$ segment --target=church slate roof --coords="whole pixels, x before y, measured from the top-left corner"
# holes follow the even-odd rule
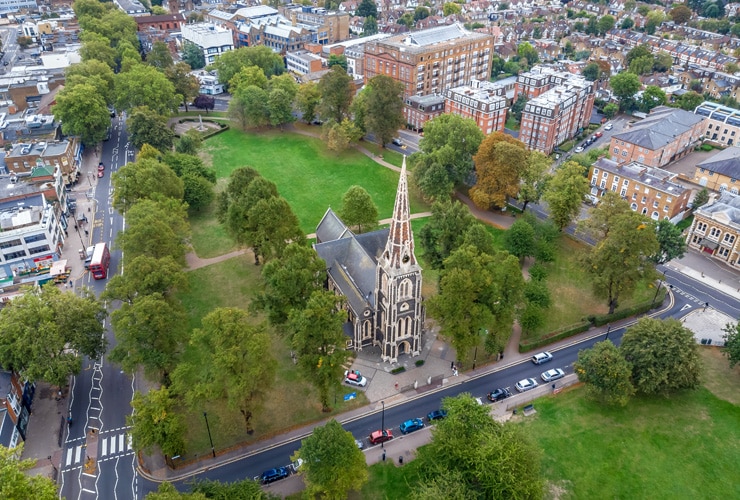
[[[331,208],[328,208],[317,227],[316,232],[317,242],[323,242],[330,241],[350,236],[352,233]]]

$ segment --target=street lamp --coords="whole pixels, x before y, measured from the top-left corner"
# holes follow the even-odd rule
[[[217,457],[216,456],[215,449],[213,443],[210,429],[207,417],[207,414],[204,410],[203,414],[206,424],[209,437],[209,440],[211,445],[213,458]]]
[[[611,325],[609,324],[607,324],[607,330],[606,335],[604,341],[608,340],[608,337],[611,329]]]
[[[50,454],[47,458],[52,466],[54,473],[54,479],[56,480],[58,473],[57,469],[52,460],[52,456]]]
[[[653,308],[659,291],[666,277],[666,271],[664,271],[659,281],[658,287],[656,288],[656,292],[653,298],[651,305],[651,309]]]
[[[384,433],[385,431],[384,420],[384,401],[381,401],[382,408],[381,419],[381,433]],[[385,441],[381,442],[381,448],[384,448],[384,442]]]

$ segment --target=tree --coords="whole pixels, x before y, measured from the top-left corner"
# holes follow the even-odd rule
[[[406,12],[400,16],[396,22],[396,24],[403,25],[407,26],[410,31],[414,27],[416,22],[414,20],[412,12]]]
[[[504,236],[504,248],[510,253],[515,256],[523,263],[524,259],[535,254],[535,231],[533,227],[522,218],[516,220],[506,232]]]
[[[257,481],[249,479],[227,483],[205,479],[195,481],[193,487],[194,494],[203,494],[208,499],[220,499],[224,500],[228,499],[239,500],[275,500],[276,496],[263,490],[261,484]]]
[[[729,359],[730,367],[733,368],[736,364],[740,363],[740,320],[734,325],[728,323],[723,330],[725,334],[723,337],[725,341],[723,352]]]
[[[240,197],[244,196],[253,180],[261,177],[257,171],[250,167],[240,167],[233,170],[230,175],[225,190],[219,193],[217,211],[217,217],[220,222],[225,223],[228,221],[231,207]],[[246,217],[246,212],[238,214],[234,221],[235,223],[239,217]],[[239,226],[234,225],[234,228],[227,228],[227,230],[235,229]]]
[[[270,123],[273,126],[279,126],[282,128],[283,125],[294,121],[293,112],[292,100],[286,91],[281,88],[275,88],[270,91],[268,97],[268,111]]]
[[[241,89],[245,89],[252,85],[264,90],[267,90],[268,80],[261,68],[257,66],[244,66],[228,81],[228,88],[232,94],[236,93]]]
[[[609,314],[613,313],[618,306],[621,298],[630,296],[634,291],[636,284],[644,278],[650,277],[655,268],[649,258],[659,250],[655,232],[650,230],[650,224],[644,216],[630,210],[611,217],[607,234],[583,257],[584,267],[592,277],[592,284],[595,294],[606,299],[609,307]],[[603,209],[598,205],[591,213],[596,214]]]
[[[330,54],[327,65],[330,68],[336,65],[341,66],[344,71],[347,71],[348,67],[347,57],[343,54],[339,55],[335,54]]]
[[[692,332],[676,319],[663,320],[644,317],[628,329],[623,336],[620,350],[626,360],[632,364],[632,381],[637,391],[646,394],[663,394],[683,389],[693,389],[699,386],[702,366],[696,341]]]
[[[193,104],[195,108],[201,109],[205,109],[207,112],[214,109],[215,105],[215,97],[203,94],[200,94],[194,99]]]
[[[517,197],[520,180],[527,163],[527,152],[522,142],[502,132],[492,132],[481,144],[477,153],[473,158],[477,176],[477,182],[470,191],[470,198],[477,206],[485,210],[492,206],[505,207],[509,197]]]
[[[56,483],[41,475],[31,475],[28,471],[36,464],[34,459],[19,460],[23,447],[23,442],[13,449],[0,446],[0,498],[15,499],[54,500],[58,498]]]
[[[461,7],[457,3],[451,2],[447,2],[443,4],[443,15],[446,17],[452,15],[456,15],[461,13]]]
[[[321,95],[317,84],[312,82],[306,82],[308,83],[301,84],[296,95],[296,106],[301,114],[302,118],[305,123],[311,123],[316,117],[318,107],[321,101]]]
[[[517,122],[521,122],[521,115],[527,102],[527,98],[524,93],[520,93],[515,101],[512,105],[510,110],[511,112],[511,116],[513,116]]]
[[[635,59],[630,63],[628,71],[636,75],[647,75],[652,73],[655,62],[654,56],[650,55],[648,56],[640,57]]]
[[[448,416],[435,425],[431,443],[418,449],[419,473],[421,477],[420,485],[424,488],[430,484],[445,485],[454,484],[453,496],[444,495],[430,498],[543,498],[544,482],[541,476],[540,461],[541,452],[520,427],[502,424],[492,419],[487,405],[479,405],[469,394],[465,393],[453,398],[443,398],[442,406],[448,411]]]
[[[138,296],[151,295],[157,293],[167,299],[171,298],[176,291],[186,289],[188,285],[188,280],[180,265],[170,256],[159,259],[144,255],[140,255],[126,263],[126,273],[114,275],[110,278],[105,290],[101,296],[102,300],[118,300],[131,305]]]
[[[238,123],[241,128],[245,130],[248,128],[258,128],[267,125],[269,121],[268,96],[265,90],[253,85],[242,88],[238,88],[234,94],[229,105],[229,116]]]
[[[254,325],[247,312],[234,308],[217,308],[202,319],[202,328],[194,330],[190,343],[199,353],[199,358],[204,362],[197,366],[181,364],[175,378],[182,387],[189,405],[195,407],[206,401],[224,400],[230,408],[238,409],[244,419],[246,431],[251,434],[253,431],[251,421],[254,412],[265,400],[274,381],[277,364],[272,355],[270,336],[262,325]]]
[[[133,108],[126,122],[127,127],[130,134],[132,143],[138,148],[142,147],[145,144],[149,144],[158,150],[163,152],[171,150],[174,142],[174,133],[169,127],[167,123],[167,118],[156,111],[145,106]]]
[[[528,155],[526,166],[522,172],[518,196],[519,201],[523,203],[522,211],[526,211],[526,207],[530,202],[537,203],[541,198],[550,177],[548,173],[551,163],[550,158],[542,153],[537,151],[530,151]]]
[[[636,59],[644,57],[652,57],[652,52],[650,46],[647,44],[642,44],[636,46],[626,53],[626,61],[628,66]]]
[[[588,397],[600,403],[610,405],[625,406],[636,391],[631,381],[632,367],[624,358],[617,347],[611,341],[603,341],[595,344],[592,348],[579,351],[578,360],[574,365],[574,371],[578,376],[579,380],[585,384]]]
[[[156,492],[150,492],[145,496],[145,500],[207,500],[208,497],[199,492],[195,493],[180,493],[170,482],[164,482],[159,484]],[[261,498],[263,497],[256,496],[252,498]],[[232,498],[227,496],[226,498]]]
[[[709,200],[709,191],[705,188],[703,188],[697,192],[692,202],[692,212],[699,208],[706,204]]]
[[[200,84],[198,80],[194,75],[190,74],[191,68],[186,62],[179,62],[165,69],[165,74],[169,81],[173,84],[176,94],[180,96],[187,112],[188,110],[188,103],[192,101],[195,97],[199,95],[200,88]]]
[[[115,87],[116,99],[116,109],[128,111],[140,106],[147,106],[152,110],[161,115],[167,115],[171,112],[176,111],[179,103],[182,99],[175,92],[174,86],[163,73],[152,67],[144,64],[138,64],[128,71],[117,74]]]
[[[690,8],[682,4],[678,5],[669,11],[669,15],[675,24],[684,24],[691,19],[693,14]]]
[[[213,184],[207,179],[198,175],[187,173],[181,177],[184,187],[184,193],[183,200],[187,203],[190,210],[195,211],[200,211],[201,209],[209,206],[215,197],[214,188]]]
[[[153,43],[151,51],[146,54],[146,63],[162,72],[174,65],[174,62],[168,46],[165,42],[157,40]]]
[[[321,96],[321,102],[319,106],[319,110],[320,114],[324,120],[332,119],[337,123],[341,123],[348,113],[352,99],[354,94],[352,77],[347,74],[340,66],[334,66],[321,78],[318,85],[318,89]]]
[[[343,299],[329,291],[315,291],[311,295],[304,309],[295,309],[289,313],[288,330],[291,334],[291,341],[298,358],[298,365],[305,378],[310,381],[318,391],[323,411],[330,411],[329,394],[332,389],[338,390],[347,354],[344,349],[345,339],[342,326],[345,314],[339,307]]]
[[[390,142],[398,133],[398,129],[402,127],[405,121],[403,114],[403,102],[404,84],[384,75],[379,75],[370,79],[365,90],[367,107],[365,117],[365,124],[368,132],[373,133],[381,147]]]
[[[102,305],[89,290],[83,288],[81,296],[61,290],[53,285],[47,285],[40,288],[23,288],[24,293],[7,304],[0,312],[0,366],[20,372],[29,380],[46,382],[61,387],[67,384],[70,375],[80,373],[82,355],[96,360],[105,352],[106,344],[102,322],[107,314]]]
[[[327,121],[322,128],[321,138],[325,142],[328,149],[338,153],[344,151],[349,148],[350,144],[359,140],[362,134],[359,128],[349,119],[345,118],[341,123],[337,123],[332,120]]]
[[[170,167],[156,160],[150,159],[145,159],[127,164],[112,174],[114,186],[114,197],[113,204],[116,209],[123,212],[127,211],[132,205],[143,199],[171,198],[179,201],[183,200],[183,182]]]
[[[672,67],[673,61],[672,57],[667,52],[661,51],[655,56],[654,60],[653,69],[658,72],[664,72],[668,71]]]
[[[372,16],[368,16],[363,23],[363,36],[370,36],[376,34],[378,31],[378,26],[377,19]]]
[[[645,24],[645,32],[649,35],[654,35],[657,28],[665,19],[665,15],[662,10],[652,10],[646,15],[647,20]]]
[[[622,29],[631,29],[634,25],[634,21],[631,17],[627,17],[622,20],[620,27]]]
[[[109,110],[103,96],[97,92],[97,87],[91,84],[79,84],[63,89],[56,95],[56,104],[53,108],[55,119],[62,122],[62,130],[64,134],[79,136],[83,144],[91,146],[100,142],[106,137],[106,131],[110,124]]]
[[[682,232],[678,227],[668,220],[663,219],[656,224],[656,235],[659,246],[659,252],[651,257],[652,261],[657,264],[663,264],[677,258],[682,258],[685,254],[687,247],[685,239],[682,234]]]
[[[455,201],[446,200],[435,202],[432,206],[432,215],[428,223],[422,227],[418,234],[419,241],[424,251],[425,258],[433,269],[441,269],[444,260],[462,244],[466,231],[476,222],[466,205]]]
[[[433,202],[440,201],[449,200],[454,187],[453,183],[446,168],[437,160],[436,156],[416,153],[411,157],[410,162],[413,166],[412,179],[414,183],[425,199]]]
[[[65,88],[70,88],[80,84],[84,84],[93,85],[97,90],[96,94],[102,97],[107,105],[113,102],[114,74],[110,67],[103,62],[95,59],[89,60],[68,66],[65,70],[66,79]]]
[[[610,82],[611,87],[614,94],[619,100],[620,109],[629,109],[632,105],[634,101],[634,95],[640,88],[640,82],[638,77],[636,74],[629,72],[624,72],[611,77]]]
[[[155,200],[143,199],[130,207],[126,215],[127,226],[125,231],[118,235],[117,244],[129,260],[139,255],[146,255],[156,258],[172,257],[184,266],[185,242],[190,233],[186,209],[182,202],[174,199],[165,199]]]
[[[193,156],[197,155],[202,143],[202,137],[199,131],[195,129],[189,129],[183,134],[179,138],[175,146],[175,151],[180,154],[192,155]]]
[[[262,269],[262,289],[256,298],[254,303],[258,309],[267,311],[269,321],[274,325],[284,324],[287,320],[290,311],[304,309],[312,293],[322,289],[326,271],[326,265],[313,248],[296,243],[292,243],[286,247],[283,257],[267,262]]]
[[[114,49],[110,40],[104,36],[93,32],[81,32],[80,37],[82,45],[79,51],[80,57],[83,62],[94,60],[100,61],[108,65],[111,69],[115,69],[116,65],[116,50]]]
[[[352,228],[357,227],[357,233],[366,232],[376,227],[378,223],[378,210],[369,193],[361,186],[353,185],[345,193],[342,200],[342,207],[340,211],[340,217],[348,227]]]
[[[214,69],[218,72],[219,81],[224,82],[230,82],[233,76],[239,72],[243,67],[250,66],[256,66],[262,69],[265,75],[268,79],[274,75],[281,75],[284,71],[284,63],[281,55],[272,51],[268,46],[261,45],[246,47],[241,47],[237,49],[220,54],[211,66]]]
[[[362,0],[359,5],[355,13],[356,16],[361,17],[371,17],[377,18],[378,13],[377,8],[375,1],[371,0]]]
[[[604,107],[603,112],[607,119],[611,119],[612,118],[616,115],[619,110],[619,106],[614,103],[610,103],[605,106]]]
[[[598,80],[601,73],[601,69],[600,69],[599,65],[594,62],[590,62],[592,63],[587,64],[582,71],[582,75],[589,81],[594,81]]]
[[[205,57],[202,50],[198,46],[191,42],[185,41],[184,43],[182,55],[182,61],[186,63],[194,70],[200,69],[205,67]]]
[[[131,402],[133,413],[126,416],[127,425],[131,426],[131,431],[132,446],[135,451],[150,453],[154,447],[158,447],[164,455],[171,457],[179,455],[185,452],[185,440],[186,426],[182,414],[177,411],[179,402],[170,391],[167,386],[163,386],[158,389],[151,389],[145,396],[137,390]]]
[[[689,91],[684,94],[675,101],[679,108],[688,111],[692,111],[704,102],[704,97],[700,94],[693,91]]]
[[[116,337],[117,345],[110,351],[109,360],[120,364],[124,372],[131,374],[141,367],[151,380],[169,384],[169,376],[177,365],[187,339],[187,315],[181,306],[173,300],[169,300],[159,293],[135,297],[131,304],[125,303],[111,315],[111,323]]]
[[[640,105],[640,109],[644,112],[648,112],[652,109],[658,106],[663,105],[668,101],[665,92],[660,87],[649,85],[643,92]]]
[[[517,54],[519,58],[520,65],[524,61],[529,68],[539,62],[539,58],[537,50],[528,42],[524,42],[518,45]]]
[[[295,455],[304,461],[298,472],[304,477],[307,488],[307,494],[313,498],[318,496],[329,499],[345,499],[351,490],[359,490],[367,480],[369,476],[364,453],[357,447],[353,435],[347,431],[335,420],[331,419],[326,425],[314,428],[310,436],[301,441],[301,447]]]
[[[601,36],[605,34],[613,29],[616,23],[615,18],[610,15],[606,15],[597,20],[597,23],[598,32]]]
[[[549,205],[551,219],[561,231],[570,224],[579,213],[581,204],[589,188],[588,179],[584,176],[585,168],[573,161],[568,161],[557,170],[550,180],[542,197]]]

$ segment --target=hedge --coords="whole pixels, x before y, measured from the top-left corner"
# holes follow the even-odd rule
[[[557,341],[588,330],[591,326],[591,321],[584,321],[552,332],[537,340],[529,342],[520,342],[519,347],[519,353],[527,352],[550,344]]]
[[[396,368],[392,370],[391,369],[391,374],[397,374],[401,373],[405,371],[405,367],[404,366],[400,366]]]
[[[612,322],[627,318],[632,316],[636,316],[650,311],[653,307],[657,308],[661,305],[665,297],[665,292],[664,290],[660,301],[655,300],[655,304],[651,301],[647,301],[629,308],[617,311],[613,314],[609,314],[596,316],[591,316],[587,319],[595,326],[602,326]]]

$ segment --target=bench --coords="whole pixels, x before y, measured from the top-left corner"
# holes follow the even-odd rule
[[[533,404],[528,404],[530,405],[526,405],[523,409],[523,412],[525,416],[529,416],[535,413],[536,413],[536,411]]]

